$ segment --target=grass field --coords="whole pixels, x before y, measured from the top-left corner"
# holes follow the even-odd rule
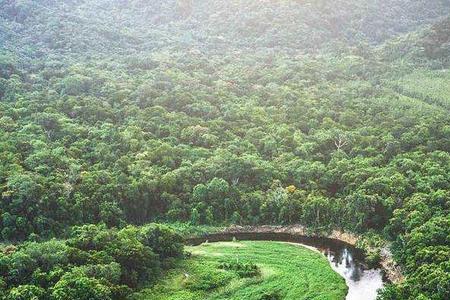
[[[430,104],[439,106],[450,110],[450,70],[433,71],[423,70],[419,70],[400,79],[396,84],[396,89],[403,94],[407,96],[419,99]]]
[[[170,300],[195,300],[206,299],[210,300],[227,299],[240,300],[244,299],[253,300],[272,300],[283,299],[287,300],[316,299],[330,300],[337,299],[344,299],[347,291],[344,279],[332,270],[326,258],[321,254],[297,245],[276,242],[260,241],[206,243],[195,247],[186,247],[193,256],[179,264],[175,270],[167,274],[161,283],[134,296],[133,299]],[[251,276],[243,276],[235,270],[221,268],[224,262],[233,265],[257,265],[258,274]]]

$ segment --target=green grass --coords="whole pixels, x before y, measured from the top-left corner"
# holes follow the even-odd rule
[[[193,300],[206,299],[211,300],[228,299],[239,300],[246,299],[251,300],[274,299],[296,300],[307,299],[321,299],[325,300],[344,299],[347,291],[344,279],[332,270],[326,258],[321,254],[297,245],[277,242],[259,241],[241,241],[237,242],[230,242],[208,243],[185,249],[192,254],[191,258],[180,262],[176,269],[165,275],[161,283],[134,295],[133,299],[170,300]],[[225,261],[230,262],[253,263],[258,266],[260,275],[241,278],[235,271],[221,269],[220,264]],[[275,296],[270,299],[269,295]]]
[[[398,80],[395,84],[396,90],[405,95],[414,98],[419,99],[430,104],[439,106],[450,110],[450,71],[448,70],[435,71],[423,70],[419,70]]]

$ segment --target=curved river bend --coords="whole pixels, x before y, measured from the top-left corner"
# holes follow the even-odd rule
[[[287,233],[249,233],[242,232],[238,233],[219,233],[209,234],[203,237],[189,238],[186,242],[191,245],[198,245],[206,241],[212,242],[225,241],[230,241],[234,238],[241,240],[263,240],[287,242],[300,244],[316,250],[324,254],[329,261],[332,268],[345,279],[348,289],[346,300],[375,300],[377,296],[377,290],[383,287],[385,280],[383,273],[380,269],[370,269],[366,267],[363,253],[351,245],[341,241],[325,238],[300,236]]]

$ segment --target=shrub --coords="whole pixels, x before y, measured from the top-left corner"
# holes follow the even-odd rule
[[[250,277],[254,277],[260,275],[260,270],[257,265],[250,262],[246,263],[247,262],[241,262],[236,261],[232,262],[222,262],[219,266],[220,269],[229,270],[236,272],[241,278]]]
[[[111,294],[110,288],[106,286],[96,279],[87,277],[81,272],[75,272],[71,273],[66,273],[55,286],[52,293],[52,299],[59,300],[108,300],[112,299]]]
[[[183,238],[177,233],[172,229],[166,226],[157,224],[150,224],[143,227],[140,231],[140,241],[146,246],[150,247],[155,253],[159,255],[161,260],[171,257],[181,257],[183,254]]]
[[[281,300],[282,298],[282,297],[279,292],[275,292],[270,292],[264,293],[260,299],[261,300]]]

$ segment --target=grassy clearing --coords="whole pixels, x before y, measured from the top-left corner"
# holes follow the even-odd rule
[[[343,278],[332,270],[327,260],[321,254],[297,245],[275,242],[259,241],[206,243],[195,247],[186,247],[193,257],[180,263],[177,269],[167,274],[161,283],[134,296],[134,299],[171,300],[196,300],[203,299],[214,300],[225,299],[240,300],[244,299],[253,300],[283,299],[287,300],[316,299],[330,300],[337,299],[344,299],[347,289]],[[257,276],[243,276],[232,268],[224,269],[219,266],[225,262],[234,265],[256,265],[259,271]]]
[[[435,71],[423,70],[419,70],[400,79],[396,83],[396,89],[401,93],[407,96],[419,99],[433,105],[435,105],[450,109],[450,71],[448,70]]]

